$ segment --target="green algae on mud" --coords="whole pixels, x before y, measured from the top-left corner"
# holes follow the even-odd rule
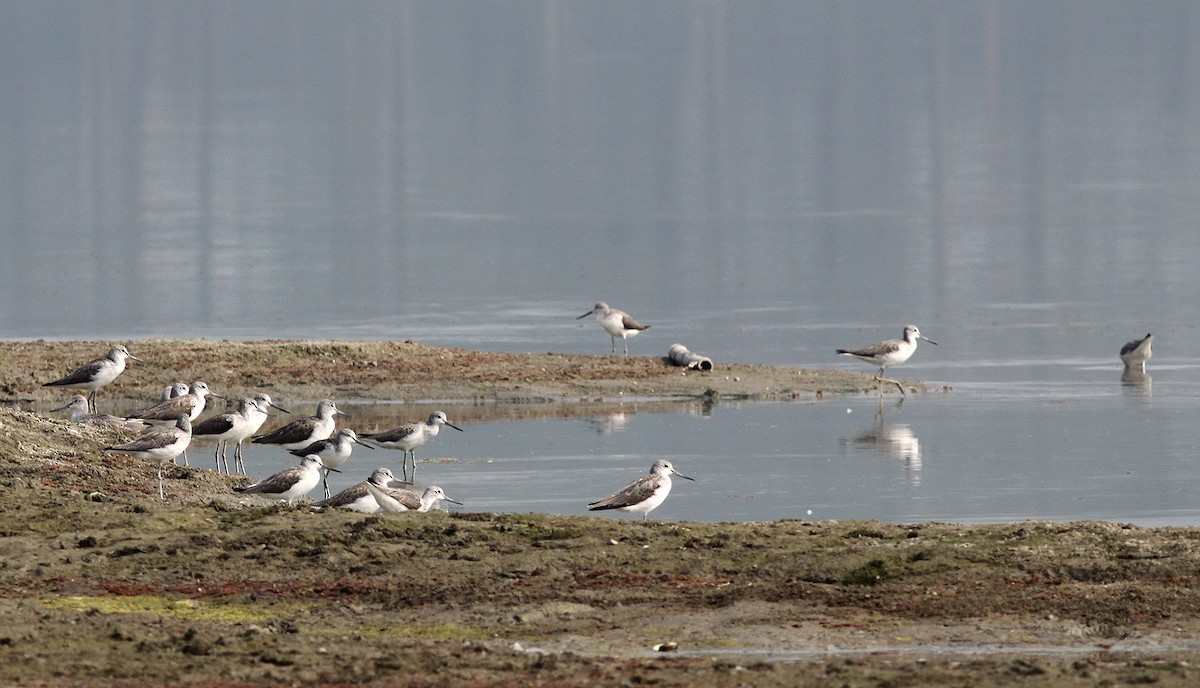
[[[234,508],[226,502],[159,502],[128,497],[91,500],[83,493],[15,484],[0,509],[1,561],[0,683],[15,685],[270,685],[274,683],[392,685],[628,684],[635,675],[666,685],[824,685],[832,675],[838,685],[963,685],[1087,685],[1096,679],[1188,685],[1200,610],[1195,577],[1200,561],[1200,535],[1193,529],[1153,529],[1102,523],[971,526],[866,522],[660,523],[597,517],[473,513],[387,514],[321,513],[281,507]],[[978,648],[1003,641],[1003,653],[937,653],[932,647]],[[673,656],[656,654],[651,648],[670,641],[680,648]],[[801,662],[775,659],[789,653],[807,653]],[[1021,644],[1042,649],[1023,655]]]

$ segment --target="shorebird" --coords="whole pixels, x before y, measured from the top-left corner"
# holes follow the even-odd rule
[[[126,417],[135,417],[144,412],[158,405],[171,399],[186,395],[189,391],[189,384],[182,382],[178,382],[165,388],[164,389],[159,399],[151,403],[146,405],[138,411]]]
[[[389,483],[395,479],[389,468],[381,467],[374,470],[369,478],[343,490],[333,496],[310,505],[315,509],[326,508],[343,508],[364,513],[374,513],[380,511],[380,507],[377,501],[368,488],[368,483],[381,487],[388,487]]]
[[[462,432],[462,429],[449,422],[445,413],[441,411],[437,411],[430,414],[426,421],[405,425],[382,432],[361,435],[364,439],[368,439],[378,445],[386,448],[403,450],[405,455],[402,459],[402,470],[404,482],[410,483],[407,471],[407,457],[411,455],[413,467],[412,477],[415,481],[415,449],[423,445],[438,434],[441,425],[445,425]]]
[[[189,384],[182,382],[177,382],[164,388],[159,403],[178,397],[185,395],[189,392]]]
[[[904,329],[902,338],[886,340],[864,348],[853,350],[837,349],[836,353],[840,355],[851,356],[880,367],[875,379],[880,383],[880,394],[884,382],[895,384],[900,391],[904,395],[903,385],[898,381],[882,377],[887,367],[901,364],[908,360],[917,348],[918,340],[924,340],[934,345],[938,343],[923,336],[916,325],[907,325]]]
[[[138,420],[153,424],[162,425],[171,423],[181,414],[185,414],[189,417],[189,421],[195,421],[203,411],[206,405],[206,399],[208,395],[223,399],[223,396],[213,393],[203,381],[196,381],[191,385],[188,393],[168,399],[127,418],[134,420]],[[186,450],[183,454],[185,466],[189,465]]]
[[[287,450],[293,450],[303,448],[316,441],[329,438],[333,433],[335,425],[334,415],[346,415],[337,409],[335,403],[330,399],[323,399],[318,403],[316,415],[294,420],[267,434],[254,436],[252,443],[273,444]]]
[[[291,454],[302,457],[310,455],[318,455],[322,460],[323,466],[327,469],[337,469],[349,460],[354,443],[373,450],[375,448],[360,441],[354,431],[348,428],[343,428],[330,438],[316,441],[301,449],[289,451]],[[323,476],[324,495],[325,499],[330,498],[330,491],[327,480],[327,471]]]
[[[225,398],[211,391],[206,383],[197,380],[190,387],[187,393],[167,399],[137,413],[126,417],[132,420],[139,420],[156,424],[171,424],[180,413],[188,414],[190,421],[195,421],[203,411],[206,406],[206,397],[210,395],[219,398]]]
[[[158,483],[160,499],[165,499],[162,480],[162,467],[165,462],[172,461],[181,453],[185,451],[192,438],[190,420],[187,414],[180,412],[173,426],[155,427],[129,442],[116,446],[106,447],[105,450],[122,453],[140,458],[158,461]]]
[[[138,431],[144,429],[144,424],[139,421],[131,421],[121,417],[89,412],[89,403],[86,397],[80,394],[76,394],[71,397],[65,405],[52,409],[52,411],[57,411],[69,409],[71,413],[70,420],[75,423],[117,428],[125,430]]]
[[[269,413],[257,398],[245,398],[240,400],[235,411],[223,413],[209,418],[193,427],[193,438],[211,439],[217,443],[214,458],[217,472],[229,473],[226,455],[228,442],[235,442],[235,469],[242,463],[241,454],[242,442],[256,432]]]
[[[419,497],[412,491],[381,486],[368,482],[367,488],[378,504],[381,511],[398,512],[408,511],[427,512],[439,501],[443,500],[462,505],[462,503],[448,497],[439,486],[429,486]]]
[[[1136,369],[1145,370],[1145,362],[1152,356],[1152,334],[1148,333],[1144,338],[1128,342],[1120,349],[1120,356],[1126,369]]]
[[[139,361],[143,360],[132,355],[124,345],[117,344],[112,346],[105,356],[85,363],[66,377],[45,384],[42,386],[57,386],[84,390],[90,392],[88,399],[91,405],[92,411],[96,411],[95,400],[97,391],[112,382],[126,369],[126,358]]]
[[[238,492],[244,494],[258,494],[271,498],[287,501],[288,505],[292,505],[295,499],[307,494],[320,482],[322,463],[320,457],[313,455],[305,457],[300,464],[285,469],[259,482],[246,486],[233,488]]]
[[[621,337],[624,344],[624,354],[628,356],[628,338],[636,335],[641,331],[649,328],[651,326],[639,324],[628,314],[620,310],[610,308],[605,302],[597,302],[591,310],[575,319],[582,319],[591,315],[595,315],[599,323],[606,332],[610,334],[612,342],[612,354],[615,354],[615,338]]]
[[[602,510],[615,509],[626,512],[642,514],[645,523],[649,512],[661,505],[667,497],[672,487],[671,474],[689,480],[693,479],[678,472],[668,460],[656,460],[652,466],[648,475],[642,476],[613,495],[589,504],[589,510]]]

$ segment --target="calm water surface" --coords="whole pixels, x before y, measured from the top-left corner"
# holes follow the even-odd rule
[[[423,455],[455,459],[420,469],[473,509],[577,513],[667,456],[689,475],[654,516],[669,519],[865,518],[973,521],[1087,517],[1155,523],[1196,522],[1200,401],[1200,61],[1191,46],[1200,28],[1200,4],[1184,2],[1126,3],[993,1],[616,3],[541,2],[229,3],[6,3],[0,9],[5,68],[0,98],[0,337],[135,340],[146,337],[411,339],[434,345],[523,352],[607,353],[609,338],[580,314],[602,299],[653,326],[629,343],[634,354],[661,356],[677,341],[720,362],[862,367],[831,352],[896,336],[911,321],[932,338],[898,374],[930,382],[934,391],[903,403],[867,397],[781,404],[732,404],[590,419],[474,423],[438,438]],[[1150,384],[1121,384],[1116,354],[1122,342],[1155,332]],[[254,448],[250,468],[259,476],[284,466],[287,457]],[[392,404],[376,419],[381,426],[421,419]],[[365,449],[349,465],[366,475]]]
[[[1197,385],[1160,381],[1121,382],[1119,369],[1096,369],[1092,383],[969,384],[906,399],[867,396],[804,402],[722,402],[710,407],[684,401],[669,409],[641,413],[633,402],[588,418],[462,422],[463,433],[446,430],[420,450],[419,485],[438,484],[471,511],[585,514],[587,503],[611,493],[647,470],[656,458],[667,458],[696,482],[677,480],[670,499],[653,514],[658,519],[716,521],[872,518],[895,522],[997,522],[1030,519],[1102,519],[1145,524],[1200,524],[1200,509],[1192,488],[1200,478],[1195,427]],[[346,403],[350,427],[376,429],[424,415],[409,404]],[[358,448],[331,484],[335,491],[365,477],[377,465],[398,466],[399,452]],[[250,474],[259,478],[295,462],[281,450],[252,446],[245,451]],[[209,466],[210,450],[198,447],[191,451],[193,465]],[[443,404],[452,421],[466,408]]]

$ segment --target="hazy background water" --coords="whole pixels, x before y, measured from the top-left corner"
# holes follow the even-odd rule
[[[904,371],[954,392],[909,401],[901,416],[922,446],[922,488],[945,501],[931,510],[897,472],[893,500],[876,499],[882,462],[837,460],[823,479],[802,461],[785,465],[827,496],[838,478],[864,477],[838,502],[860,517],[1004,519],[1028,516],[1161,517],[1162,494],[1139,482],[1111,480],[1105,509],[1067,510],[1069,487],[1049,501],[1029,498],[1069,456],[1085,457],[1060,473],[1085,483],[1132,468],[1160,476],[1194,457],[1200,377],[1196,324],[1200,266],[1200,7],[1190,2],[528,2],[0,2],[0,288],[0,333],[9,338],[388,338],[494,350],[605,353],[610,343],[594,322],[573,320],[599,299],[630,311],[653,328],[630,342],[635,354],[661,355],[676,340],[717,360],[813,366],[854,365],[832,357],[831,349],[895,336],[910,321],[942,345],[922,348]],[[835,426],[805,405],[720,407],[694,428],[687,413],[659,415],[610,436],[627,438],[628,465],[585,478],[593,499],[649,466],[655,436],[685,442],[702,428],[726,424],[692,474],[735,458],[803,451],[833,457],[879,453],[852,435],[875,411],[820,404],[854,418],[856,428]],[[1148,331],[1157,333],[1152,386],[1121,386],[1116,349]],[[762,497],[715,511],[688,507],[682,490],[660,512],[665,517],[778,517],[785,508]],[[514,453],[528,453],[555,422],[514,426]],[[561,440],[558,453],[593,460],[552,466],[594,470],[597,448]],[[786,435],[748,430],[786,413]],[[1200,519],[1181,496],[1168,517]],[[515,486],[506,504],[530,509]],[[1141,418],[1114,438],[1113,423]],[[463,458],[489,451],[460,443]],[[1015,501],[992,502],[1001,488]]]

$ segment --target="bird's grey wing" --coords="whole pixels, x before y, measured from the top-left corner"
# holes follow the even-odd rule
[[[222,414],[208,419],[193,427],[192,432],[193,436],[212,435],[219,435],[229,431],[234,425],[232,417],[226,414]]]
[[[252,441],[255,443],[284,444],[303,441],[311,436],[316,419],[310,418],[304,418],[287,424],[268,434],[256,436]]]
[[[615,509],[637,504],[650,497],[658,486],[659,481],[657,476],[651,475],[645,475],[616,493],[608,497],[589,504],[589,510],[596,510]]]
[[[268,493],[273,494],[286,492],[299,478],[302,468],[298,466],[283,470],[257,483],[247,486],[234,488],[237,492],[246,493]]]
[[[377,433],[362,435],[364,438],[373,440],[377,442],[396,442],[412,435],[416,432],[417,428],[416,424],[410,424]]]
[[[1135,350],[1146,340],[1145,338],[1128,342],[1121,348],[1120,353],[1123,356],[1133,352]]]
[[[421,507],[421,500],[419,496],[409,490],[399,489],[394,489],[391,494],[394,498],[404,506],[409,509],[415,511]]]
[[[330,440],[318,440],[301,449],[290,450],[290,453],[297,456],[304,457],[312,454],[317,455],[326,450],[334,443]]]
[[[145,433],[127,443],[107,448],[116,451],[147,451],[168,446],[174,443],[177,439],[173,432],[162,430],[156,430]]]
[[[415,511],[419,509],[421,505],[421,501],[419,497],[410,491],[402,489],[376,485],[370,485],[367,489],[373,493],[379,493],[393,499],[406,509]],[[381,508],[387,511],[391,511],[390,505],[387,504],[376,495]]]
[[[134,428],[134,425],[141,425],[140,423],[123,418],[106,414],[87,414],[79,418],[78,423],[98,426],[124,429],[128,430]]]
[[[65,377],[45,384],[42,386],[64,386],[85,383],[90,381],[99,371],[107,359],[96,359],[82,365],[74,371]]]
[[[317,507],[339,507],[350,504],[370,494],[365,480],[354,485],[339,492],[328,499],[316,502],[310,506]]]
[[[623,314],[622,323],[623,328],[629,330],[644,330],[650,327],[642,325],[627,314]]]
[[[131,417],[136,419],[166,421],[176,419],[180,413],[191,413],[193,399],[189,396],[182,396],[173,398],[150,407]]]
[[[872,358],[883,356],[895,352],[899,346],[899,341],[888,340],[863,348],[855,350],[837,350],[841,354],[848,354],[861,357]]]

